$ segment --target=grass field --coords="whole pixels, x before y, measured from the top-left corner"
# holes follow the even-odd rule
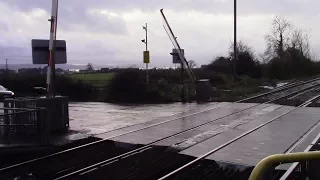
[[[70,75],[72,79],[86,83],[90,84],[95,87],[105,87],[114,76],[116,74],[112,73],[91,73],[89,74],[72,74]]]

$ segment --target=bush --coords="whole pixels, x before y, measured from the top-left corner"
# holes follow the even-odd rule
[[[46,75],[26,75],[16,74],[12,74],[8,77],[4,78],[4,77],[0,78],[0,84],[15,92],[16,96],[30,96],[34,95],[34,87],[46,87]],[[66,96],[68,96],[70,100],[85,101],[94,100],[95,90],[94,88],[87,84],[85,84],[79,81],[75,81],[68,77],[64,76],[56,76],[56,94]]]
[[[108,89],[106,101],[110,102],[143,103],[166,102],[181,101],[181,95],[182,87],[180,84],[180,70],[152,70],[149,72],[150,78],[150,85],[145,85],[145,78],[146,72],[142,70],[128,71],[116,74],[108,86]],[[259,89],[260,81],[246,76],[240,76],[238,82],[234,83],[232,75],[218,74],[210,70],[196,69],[194,70],[195,76],[199,79],[210,79],[210,83],[214,86],[221,89],[238,89],[237,93],[233,94],[245,94],[252,91],[256,92],[257,89]],[[186,94],[189,100],[194,99],[195,93],[195,86],[189,83]],[[186,83],[189,78],[186,72],[184,76]],[[245,86],[248,86],[248,89],[244,88],[240,89]]]
[[[143,71],[126,71],[128,72],[123,72],[118,74],[113,78],[108,86],[107,99],[106,98],[107,101],[118,102],[128,102],[132,103],[143,102],[153,102],[166,101],[165,97],[164,96],[164,92],[160,90],[158,86],[148,86],[144,83],[145,81],[144,75]]]
[[[211,84],[214,86],[218,86],[225,85],[229,83],[228,76],[229,75],[223,74],[219,74],[215,72],[210,70],[201,69],[198,69],[194,70],[194,72],[195,76],[199,79],[209,79]]]
[[[90,101],[95,100],[97,99],[96,94],[96,89],[89,85],[89,84],[81,82],[82,81],[75,81],[72,79],[68,77],[64,76],[58,76],[57,79],[56,86],[56,90],[57,94],[58,94],[70,97],[69,98],[69,99],[79,101]]]
[[[292,48],[288,48],[285,52],[284,60],[276,57],[270,60],[266,67],[267,69],[267,73],[268,77],[272,78],[281,79],[279,80],[297,78],[310,76],[318,74],[320,71],[319,67],[318,62],[314,62],[310,59],[304,56],[299,50]]]

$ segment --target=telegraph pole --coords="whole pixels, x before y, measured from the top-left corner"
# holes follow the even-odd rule
[[[146,49],[144,53],[144,62],[146,65],[146,84],[149,84],[148,66],[150,60],[148,48],[148,31],[147,22],[144,27],[143,25],[143,29],[145,30],[145,39],[142,40],[143,43],[145,43]]]
[[[184,75],[184,64],[182,63],[182,59],[181,62],[181,86],[182,84],[181,99],[184,104],[186,101],[185,90]]]
[[[6,59],[6,72],[8,72],[8,59]]]
[[[237,0],[234,0],[234,63],[233,65],[234,69],[233,67],[234,75],[234,81],[236,81],[237,75],[236,68],[237,56],[238,58],[237,53]]]
[[[50,97],[54,97],[55,95],[55,54],[56,38],[57,26],[58,6],[58,0],[52,0],[52,14],[50,19],[48,20],[51,24],[50,32],[49,51],[48,71],[47,72],[47,96]]]
[[[146,35],[146,44],[145,42],[146,46],[146,51],[148,51],[148,31],[147,22],[145,27]],[[146,63],[146,84],[149,84],[149,76],[148,73],[149,75],[148,70],[148,63]]]
[[[147,30],[148,32],[147,22],[145,27],[146,37],[146,43],[145,41],[146,47],[146,51],[148,51],[148,37]]]
[[[8,59],[6,59],[6,63],[5,74],[5,79],[7,82],[9,74],[8,67]]]

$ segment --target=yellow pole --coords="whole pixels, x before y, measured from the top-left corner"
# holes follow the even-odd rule
[[[320,151],[316,151],[312,152],[304,152],[285,154],[280,154],[272,155],[268,157],[265,158],[258,163],[253,170],[249,178],[249,180],[260,180],[263,174],[267,169],[272,167],[274,165],[290,163],[297,162],[313,160],[317,160],[320,159]]]

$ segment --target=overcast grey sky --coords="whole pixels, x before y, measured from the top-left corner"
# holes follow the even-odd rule
[[[70,64],[85,64],[89,62],[96,64],[142,64],[142,52],[145,46],[140,40],[144,38],[143,25],[148,21],[149,33],[149,46],[151,53],[151,66],[165,66],[171,64],[171,57],[168,53],[172,50],[172,45],[163,29],[161,16],[159,10],[163,8],[180,44],[185,50],[187,59],[195,60],[199,64],[206,64],[216,56],[227,54],[228,48],[233,38],[233,0],[130,0],[59,0],[58,30],[57,38],[67,40],[68,60]],[[250,45],[257,54],[262,53],[265,49],[264,35],[269,32],[271,21],[276,15],[280,15],[292,21],[295,25],[308,30],[311,36],[312,54],[320,56],[320,27],[319,23],[320,15],[319,11],[320,0],[238,0],[238,31],[239,39]],[[0,0],[0,64],[4,63],[5,58],[12,59],[11,63],[31,63],[31,54],[30,43],[33,38],[49,39],[49,19],[51,11],[51,0]]]

